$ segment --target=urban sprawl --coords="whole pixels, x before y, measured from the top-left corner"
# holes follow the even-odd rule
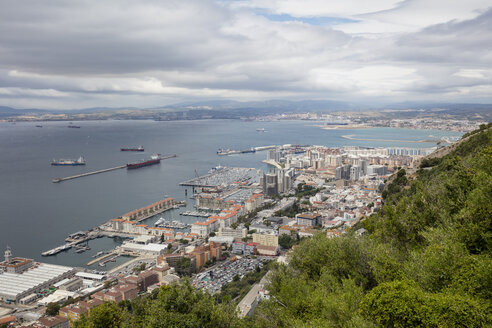
[[[381,191],[387,177],[401,168],[411,169],[417,166],[420,159],[437,148],[370,148],[352,147],[332,148],[302,145],[264,146],[267,173],[251,168],[216,167],[205,176],[195,178],[182,183],[195,203],[195,211],[181,214],[196,216],[198,220],[191,225],[160,219],[154,225],[147,225],[143,221],[184,204],[172,198],[167,198],[115,218],[97,227],[70,235],[63,246],[43,253],[46,257],[73,246],[81,253],[88,247],[86,242],[91,239],[104,236],[125,238],[123,243],[113,250],[98,253],[88,265],[100,266],[98,271],[43,263],[29,259],[14,257],[15,250],[7,248],[4,261],[0,263],[0,318],[6,322],[16,322],[35,327],[66,327],[104,301],[117,302],[134,299],[140,295],[178,281],[185,276],[191,276],[192,285],[211,294],[218,293],[229,283],[239,280],[249,272],[261,270],[270,261],[287,262],[289,249],[303,238],[309,238],[316,234],[324,234],[331,239],[352,230],[361,235],[365,232],[358,223],[363,218],[378,210],[382,202]],[[251,314],[260,300],[269,297],[262,278],[238,304],[239,313],[243,316]],[[130,256],[131,260],[108,271],[104,270],[106,264],[119,256]],[[57,316],[41,316],[50,304],[61,304]]]

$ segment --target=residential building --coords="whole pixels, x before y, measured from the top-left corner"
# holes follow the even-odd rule
[[[272,234],[266,234],[254,233],[252,234],[253,240],[253,242],[264,246],[270,246],[277,247],[278,245],[278,235]]]

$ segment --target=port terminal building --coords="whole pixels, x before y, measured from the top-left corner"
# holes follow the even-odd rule
[[[5,302],[28,303],[27,300],[32,300],[35,295],[52,286],[58,282],[71,276],[75,273],[75,269],[71,267],[41,263],[25,258],[13,257],[9,247],[5,252],[5,260],[0,263],[0,300]]]

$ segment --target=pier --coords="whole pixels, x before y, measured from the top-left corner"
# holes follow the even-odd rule
[[[54,248],[50,250],[41,253],[43,257],[44,256],[50,256],[55,255],[63,251],[67,250],[80,243],[86,242],[92,239],[94,239],[94,237],[90,236],[92,237],[87,237],[76,240]]]
[[[122,169],[126,167],[126,165],[121,165],[123,166],[119,166],[111,168],[99,170],[97,171],[89,172],[81,174],[68,177],[61,178],[57,178],[52,180],[53,183],[58,183],[63,181],[70,180],[83,177],[97,174],[115,170],[120,169]]]
[[[103,255],[102,256],[88,262],[87,265],[88,266],[92,265],[101,261],[112,256],[116,255],[116,253],[114,251],[107,254]]]
[[[283,169],[281,165],[274,160],[270,160],[272,159],[268,160],[262,160],[262,162],[275,167],[275,168],[281,170],[279,169]]]
[[[56,178],[51,181],[54,183],[58,183],[64,181],[88,176],[98,174],[115,170],[122,169],[127,167],[127,164],[119,166],[105,169],[89,172],[77,175],[66,177],[60,178]],[[172,155],[161,156],[160,159],[163,160],[176,157],[178,156],[175,154],[170,154]]]

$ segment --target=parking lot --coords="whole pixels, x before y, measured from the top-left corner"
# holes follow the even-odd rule
[[[258,267],[263,267],[264,263],[272,259],[270,258],[240,258],[235,261],[228,261],[196,276],[193,281],[193,286],[199,289],[206,291],[211,294],[219,292],[224,285],[232,281],[236,273],[241,279],[247,272],[255,270]]]

